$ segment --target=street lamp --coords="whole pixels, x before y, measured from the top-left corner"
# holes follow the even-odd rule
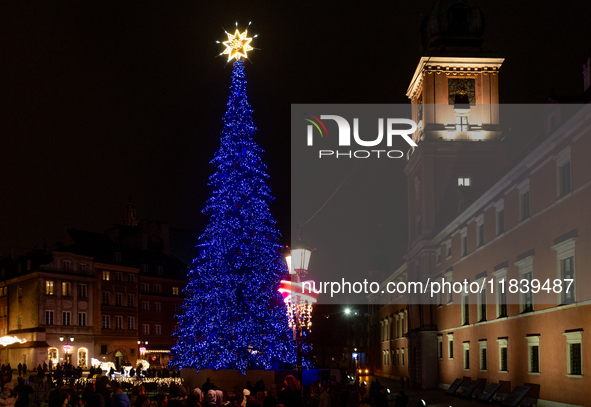
[[[307,273],[312,250],[300,242],[296,246],[292,247],[290,255],[286,256],[286,262],[289,269],[289,273],[292,277],[296,287],[300,287],[302,277],[306,275]],[[296,316],[295,314],[294,335],[296,340],[297,350],[297,358],[296,362],[297,376],[298,381],[302,384],[302,338],[303,334],[301,320],[301,307],[299,307],[301,299],[301,295],[297,295],[294,302],[292,294],[292,302],[295,306]]]
[[[65,362],[69,364],[70,362],[69,356],[69,352],[71,348],[71,347],[66,338],[66,342],[64,346],[63,346],[65,353]],[[65,338],[62,336],[60,336],[59,340],[61,341],[59,342],[63,342]],[[74,342],[74,337],[70,337],[69,340],[69,342]]]

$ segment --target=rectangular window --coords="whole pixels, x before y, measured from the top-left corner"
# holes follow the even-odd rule
[[[122,273],[118,272],[116,272],[115,275],[115,281],[119,282],[123,281],[123,277]]]
[[[496,314],[497,318],[507,317],[507,284],[506,280],[507,272],[507,268],[502,268],[492,273],[495,279],[496,289],[495,287],[496,307]]]
[[[103,291],[102,294],[102,305],[107,306],[109,305],[110,301],[110,293],[105,291]]]
[[[135,305],[134,298],[134,294],[128,294],[128,307],[134,307]]]
[[[469,295],[468,293],[464,293],[463,292],[461,301],[462,309],[462,325],[469,325]]]
[[[405,350],[403,349],[401,349],[401,362],[402,366],[405,366]]]
[[[46,311],[45,314],[46,319],[45,322],[46,325],[53,325],[54,323],[54,311]]]
[[[398,349],[397,350],[396,348],[395,353],[396,366],[400,366],[400,353]]]
[[[505,209],[500,209],[502,210],[497,211],[497,235],[503,234],[505,230],[504,210]]]
[[[105,329],[110,329],[110,316],[108,315],[103,315],[102,318],[102,328]]]
[[[454,348],[453,346],[454,342],[453,338],[453,334],[447,334],[448,342],[448,359],[453,360],[454,358]]]
[[[71,283],[69,282],[62,282],[62,296],[69,297],[71,297]]]
[[[46,281],[46,290],[45,294],[48,295],[54,295],[54,281]]]
[[[561,271],[563,282],[562,299],[561,304],[570,304],[575,302],[574,283],[574,256],[572,256],[561,260]],[[569,280],[573,280],[572,284]]]
[[[143,283],[142,286],[142,292],[146,292],[145,293],[149,292],[149,284],[145,283]]]
[[[571,192],[571,174],[570,161],[566,162],[566,163],[559,167],[559,171],[560,183],[559,187],[560,189],[560,197],[563,197]]]
[[[128,277],[128,282],[131,283],[135,283],[135,275],[133,274],[129,274]]]
[[[540,337],[536,335],[534,336],[526,336],[528,343],[528,373],[540,373],[539,347]]]
[[[87,318],[87,316],[85,312],[79,312],[78,315],[78,325],[81,326],[86,326],[87,324],[86,316]]]
[[[150,302],[144,301],[142,303],[142,310],[145,311],[149,311],[149,303]]]
[[[478,226],[478,247],[480,247],[484,245],[484,224],[482,224]]]
[[[109,281],[110,279],[110,272],[108,271],[103,271],[102,275],[102,279],[105,281]]]
[[[175,295],[179,295],[179,288],[177,287],[172,287],[172,294]]]
[[[163,268],[162,266],[158,266],[156,267],[157,273],[158,275],[162,275],[163,273]]]
[[[79,266],[79,271],[84,272],[88,271],[87,270],[87,265],[84,263],[80,263]]]
[[[154,285],[154,293],[160,293],[161,291],[161,286],[159,285]]]
[[[562,334],[566,336],[567,344],[567,375],[579,376],[583,376],[582,351],[582,331],[576,331],[572,332],[567,332]]]
[[[135,330],[135,318],[131,316],[128,316],[128,320],[127,318],[128,324],[128,330]]]
[[[479,361],[481,371],[487,371],[487,341],[479,341],[480,355]]]
[[[159,302],[155,302],[154,305],[154,311],[159,312],[161,312],[161,303]]]
[[[449,259],[452,255],[452,253],[451,240],[450,240],[446,242],[446,259]]]
[[[443,338],[442,336],[438,336],[437,338],[438,340],[438,357],[439,359],[443,359]]]
[[[115,305],[118,306],[122,306],[122,293],[116,293],[115,296]]]
[[[499,345],[499,371],[502,372],[507,372],[508,370],[508,353],[507,342],[508,342],[506,338],[500,338],[502,339],[497,339],[497,341]]]
[[[531,283],[533,276],[533,256],[529,256],[515,263],[515,265],[519,267],[519,287],[525,287],[523,286],[531,287]],[[534,310],[533,303],[533,293],[531,289],[525,290],[520,290],[519,294],[520,298],[520,312],[523,313],[531,312]],[[508,290],[507,285],[504,290]]]
[[[464,186],[466,187],[471,186],[471,178],[469,177],[458,177],[458,186]],[[465,118],[466,120],[468,119],[463,116],[459,116]],[[467,125],[467,122],[466,123]]]
[[[114,252],[113,255],[113,261],[117,262],[121,262],[121,253],[119,252]]]
[[[173,312],[175,313],[179,313],[180,308],[179,305],[180,304],[173,304]]]
[[[463,359],[464,370],[469,370],[470,368],[470,357],[469,342],[463,344],[464,350],[464,361]]]
[[[142,264],[141,269],[143,273],[148,273],[149,269],[149,266],[146,264]]]
[[[523,192],[525,193],[520,194],[520,205],[521,207],[520,220],[525,220],[529,218],[530,216],[530,206],[529,191]]]
[[[145,335],[149,335],[150,333],[149,324],[143,324],[142,327],[142,333]]]
[[[485,283],[484,278],[478,281],[479,286],[482,288],[477,295],[477,312],[478,322],[483,322],[487,320],[487,298],[486,287],[482,287]]]
[[[109,345],[101,345],[101,349],[100,354],[107,354],[107,346]]]
[[[116,316],[115,319],[115,329],[119,330],[123,329],[123,325],[122,320],[123,322],[123,317],[121,316]]]
[[[448,305],[453,303],[453,292],[451,288],[452,284],[452,280],[453,274],[450,270],[450,272],[445,273],[445,283],[449,283],[449,289],[446,290],[446,294],[447,298],[446,301]]]
[[[467,236],[463,236],[462,239],[462,256],[466,256],[468,253],[468,240]]]
[[[87,298],[87,285],[85,284],[78,284],[78,298],[82,299],[83,298]]]
[[[62,314],[62,321],[63,325],[67,325],[67,326],[71,325],[71,313],[68,311],[63,311]]]
[[[155,334],[156,335],[161,335],[161,325],[155,325],[155,330],[154,328]]]

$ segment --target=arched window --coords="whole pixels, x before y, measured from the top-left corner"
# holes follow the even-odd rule
[[[78,353],[78,366],[80,366],[84,368],[87,367],[88,355],[88,350],[85,348],[79,348]]]
[[[53,347],[48,349],[48,358],[54,365],[58,363],[59,361],[59,353],[57,348]]]

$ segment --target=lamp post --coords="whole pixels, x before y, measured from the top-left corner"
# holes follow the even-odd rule
[[[303,276],[307,273],[312,250],[301,243],[296,246],[292,247],[290,255],[286,256],[286,260],[289,270],[289,272],[292,277],[296,287],[299,287]],[[297,374],[297,379],[302,385],[302,371],[303,367],[302,358],[302,335],[303,335],[301,323],[301,307],[299,307],[301,300],[301,295],[298,294],[294,300],[296,315],[295,314],[294,335],[294,339],[296,340],[297,352],[296,366]],[[294,296],[292,294],[292,302]]]
[[[63,346],[65,353],[65,362],[69,364],[70,364],[69,352],[71,348],[71,346],[66,339],[66,342],[64,346]],[[60,342],[63,342],[65,338],[62,336],[59,337]],[[69,338],[70,342],[74,342],[74,337],[71,337]]]

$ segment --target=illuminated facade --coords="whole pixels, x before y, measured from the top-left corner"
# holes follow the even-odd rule
[[[591,338],[591,288],[581,273],[591,266],[588,248],[591,244],[591,171],[588,155],[591,151],[591,116],[587,105],[568,115],[560,104],[549,105],[540,118],[542,125],[534,140],[523,144],[518,154],[500,131],[501,117],[497,108],[499,88],[497,72],[503,61],[484,52],[481,47],[481,12],[469,2],[439,1],[422,25],[425,57],[421,59],[408,91],[419,130],[414,136],[418,146],[409,156],[405,171],[408,189],[409,244],[404,265],[386,281],[407,281],[488,282],[482,293],[461,292],[434,296],[430,301],[411,301],[407,296],[370,298],[371,363],[378,374],[397,379],[403,377],[412,385],[420,388],[447,387],[458,378],[501,384],[500,398],[519,385],[530,384],[533,398],[539,398],[538,405],[588,405]],[[525,293],[503,296],[498,285],[504,279],[547,280],[571,278],[575,281],[575,291],[568,294],[551,292]],[[392,360],[403,349],[409,366],[397,366]],[[399,329],[402,315],[405,319],[402,339],[391,331]]]

